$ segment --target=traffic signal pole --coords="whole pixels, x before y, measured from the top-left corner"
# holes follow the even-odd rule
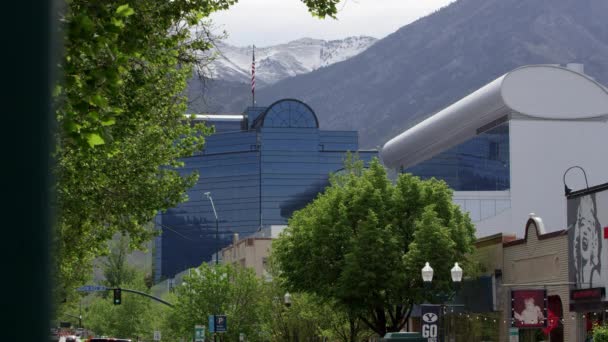
[[[174,305],[162,299],[148,294],[140,291],[130,289],[120,288],[108,288],[108,290],[110,290],[115,291],[115,290],[127,292],[136,294],[147,297],[170,307],[174,307],[172,306]]]

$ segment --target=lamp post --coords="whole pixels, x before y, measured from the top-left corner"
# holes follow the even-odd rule
[[[430,288],[431,283],[433,278],[434,272],[433,268],[430,266],[429,262],[426,262],[424,267],[421,270],[421,275],[426,288]],[[457,262],[456,262],[450,272],[452,281],[456,289],[460,285],[463,275],[463,271]],[[441,310],[442,320],[443,321],[445,310],[446,303],[450,298],[445,299],[447,300],[442,300],[441,306]],[[443,322],[444,332],[445,336],[445,322]]]
[[[284,303],[286,307],[290,307],[291,305],[291,296],[287,291],[284,296]]]
[[[210,200],[215,218],[216,228],[216,265],[220,264],[219,263],[219,224],[218,217],[214,204],[213,200],[211,196],[211,192],[205,192],[206,197]]]
[[[292,335],[289,322],[289,318],[287,313],[287,309],[286,309],[284,311],[286,316],[287,316],[285,323],[285,330],[287,334],[287,340],[291,342],[292,336]],[[283,298],[283,304],[284,304],[286,308],[290,307],[292,303],[291,299],[291,295],[287,292],[286,292]],[[294,333],[295,336],[297,333],[297,329]],[[296,340],[297,342],[297,337]]]

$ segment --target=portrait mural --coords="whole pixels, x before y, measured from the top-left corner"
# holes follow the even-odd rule
[[[545,327],[547,324],[547,299],[545,290],[513,290],[511,293],[512,304],[511,302],[512,320],[512,326],[519,328],[534,328]]]
[[[606,240],[605,232],[608,228],[608,191],[604,191],[568,198],[567,209],[570,268],[570,281],[576,283],[576,288],[589,288],[606,287],[608,283],[608,240]]]

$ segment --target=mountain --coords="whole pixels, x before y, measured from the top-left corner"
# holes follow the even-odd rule
[[[603,84],[608,85],[608,0],[459,0],[436,12],[404,27],[377,42],[361,53],[351,58],[308,73],[285,79],[255,92],[258,105],[269,104],[280,98],[293,97],[303,100],[315,110],[324,129],[359,129],[361,147],[376,147],[431,114],[443,108],[514,68],[528,64],[561,64],[576,62],[585,64],[585,72]],[[222,107],[226,111],[242,111],[245,100],[231,99],[230,106]]]
[[[303,74],[347,59],[363,51],[372,45],[378,39],[365,36],[361,36],[329,41],[317,39],[303,38],[284,44],[266,47],[256,48],[256,85],[261,86],[275,83],[285,78]],[[231,82],[249,83],[251,76],[252,47],[237,47],[222,43],[218,43],[214,52],[216,59],[210,64],[211,78]]]

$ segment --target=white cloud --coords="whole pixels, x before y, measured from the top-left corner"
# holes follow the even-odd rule
[[[399,28],[452,2],[454,0],[343,0],[339,6],[340,10],[337,20],[313,18],[308,12],[306,6],[299,0],[240,0],[237,4],[226,11],[216,13],[211,17],[218,29],[227,31],[229,35],[227,42],[235,45],[244,46],[254,44],[261,46],[272,45],[304,37],[327,39],[337,39],[355,35],[367,35],[381,38],[395,31]]]

